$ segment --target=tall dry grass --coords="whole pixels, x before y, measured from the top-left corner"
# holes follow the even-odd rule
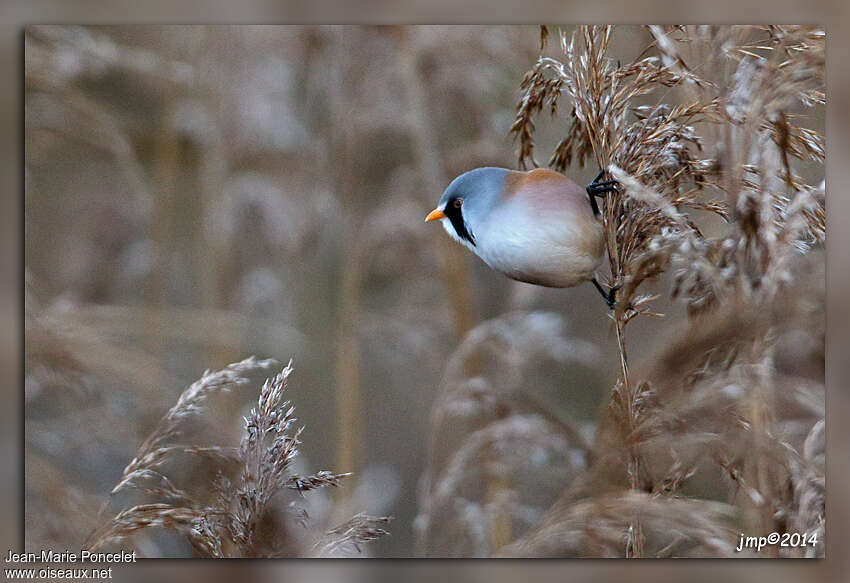
[[[775,556],[822,556],[825,513],[823,439],[823,246],[825,235],[824,140],[814,127],[824,108],[824,30],[801,26],[719,26],[647,27],[648,47],[632,61],[623,63],[610,50],[613,26],[582,26],[572,35],[560,34],[558,57],[545,55],[550,33],[541,28],[541,57],[521,83],[522,94],[512,131],[519,144],[519,166],[535,166],[535,134],[544,110],[554,125],[565,119],[567,126],[548,163],[559,170],[592,163],[619,184],[601,203],[610,282],[617,290],[617,306],[611,315],[619,358],[616,379],[586,451],[587,467],[564,478],[562,494],[533,528],[509,529],[519,521],[511,516],[507,533],[479,544],[479,555],[652,557],[681,556],[747,556],[734,550],[740,534],[763,537],[774,531],[816,534],[818,545],[802,547],[769,547],[760,553]],[[433,461],[429,473],[457,483],[472,475],[501,476],[515,500],[520,483],[512,473],[518,467],[497,444],[517,442],[519,414],[504,405],[461,443],[447,462]],[[628,357],[629,344],[642,341],[627,334],[628,324],[637,317],[658,316],[652,306],[656,296],[644,292],[646,282],[663,277],[670,283],[670,296],[687,307],[679,336],[670,339],[655,358],[635,371]],[[435,513],[465,506],[468,501],[425,479],[420,522],[428,527]],[[579,431],[554,428],[563,442],[554,447],[549,434],[524,432],[524,439],[561,453],[581,445]],[[454,382],[449,374],[445,383],[476,389],[475,403],[498,403],[500,396],[482,379]],[[474,522],[492,527],[506,519],[494,504],[481,509]],[[443,530],[485,541],[460,517]],[[817,374],[805,379],[798,372],[813,362]],[[424,546],[437,535],[422,527]],[[794,344],[801,336],[810,338],[808,350]],[[439,420],[443,404],[438,400],[434,419]],[[484,451],[478,456],[465,455],[472,447]]]
[[[249,383],[249,374],[259,369],[268,369],[277,364],[272,360],[261,360],[251,357],[215,372],[207,371],[186,389],[139,448],[101,508],[102,516],[116,495],[125,490],[134,489],[153,499],[121,510],[98,527],[89,538],[89,547],[94,550],[116,542],[131,543],[133,535],[147,528],[162,528],[184,536],[199,556],[214,558],[234,557],[345,556],[361,545],[388,533],[383,527],[391,518],[359,514],[342,524],[318,533],[296,498],[314,489],[339,486],[350,473],[338,474],[324,470],[301,476],[292,469],[304,427],[294,430],[294,407],[284,397],[292,363],[264,382],[256,405],[244,420],[244,433],[239,446],[198,446],[175,443],[182,435],[186,421],[201,414],[208,399],[218,393]],[[199,458],[217,477],[207,491],[189,491],[179,488],[161,469],[176,457],[187,454]],[[288,491],[297,495],[282,507],[280,499]]]

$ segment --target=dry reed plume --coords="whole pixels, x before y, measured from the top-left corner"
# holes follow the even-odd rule
[[[327,556],[345,555],[351,549],[388,533],[382,527],[390,517],[373,517],[360,514],[317,537],[305,536],[308,517],[293,499],[282,515],[275,498],[287,490],[303,495],[307,491],[328,486],[338,487],[348,475],[324,471],[302,476],[295,473],[290,466],[297,455],[302,428],[292,431],[294,407],[283,397],[292,369],[290,365],[264,382],[257,403],[245,420],[244,434],[239,447],[201,447],[173,443],[182,433],[185,420],[202,414],[206,402],[212,395],[249,382],[248,375],[256,370],[272,368],[277,362],[251,357],[215,372],[207,371],[186,389],[141,446],[101,509],[102,515],[113,497],[123,490],[136,489],[161,501],[139,504],[122,510],[97,529],[90,539],[92,549],[127,539],[140,530],[153,527],[168,529],[184,536],[200,556],[217,558],[226,557]],[[179,454],[189,454],[217,467],[217,478],[209,492],[187,492],[177,487],[162,471],[162,466]]]
[[[567,120],[567,130],[548,161],[557,171],[591,162],[619,184],[601,203],[611,285],[617,288],[617,306],[612,315],[620,361],[618,377],[597,427],[586,473],[565,482],[561,498],[530,533],[492,538],[483,554],[566,556],[747,556],[733,550],[740,534],[764,536],[774,531],[815,534],[819,541],[815,546],[762,548],[762,556],[821,556],[824,546],[823,377],[801,378],[795,369],[810,360],[822,364],[822,353],[797,350],[789,362],[785,352],[795,334],[823,340],[822,246],[825,236],[823,167],[825,144],[810,120],[824,111],[824,33],[820,28],[799,26],[693,27],[647,27],[652,42],[633,62],[621,63],[610,52],[612,26],[581,26],[573,35],[560,34],[560,57],[542,56],[524,79],[513,131],[519,145],[519,165],[534,166],[535,119],[544,111]],[[637,316],[653,315],[651,294],[641,293],[643,284],[666,273],[672,283],[672,296],[688,306],[683,331],[637,374],[628,361],[626,327]],[[435,493],[432,488],[423,495],[428,514],[434,514]],[[479,387],[478,402],[492,399],[492,389]],[[476,470],[460,464],[450,468],[460,476]],[[543,27],[540,47],[545,50],[550,31]],[[802,176],[816,176],[813,185]]]

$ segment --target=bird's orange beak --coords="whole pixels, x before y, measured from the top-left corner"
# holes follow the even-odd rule
[[[433,210],[426,216],[425,221],[427,222],[439,219],[447,218],[444,212],[438,208]]]

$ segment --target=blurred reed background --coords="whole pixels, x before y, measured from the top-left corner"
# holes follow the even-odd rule
[[[616,337],[604,304],[593,289],[551,290],[511,282],[490,271],[423,218],[453,176],[482,164],[517,167],[517,148],[510,135],[522,80],[541,52],[538,27],[112,26],[32,26],[25,33],[26,95],[25,248],[26,276],[26,549],[77,547],[108,517],[138,498],[111,501],[108,513],[98,511],[140,445],[187,387],[206,369],[220,369],[249,355],[295,362],[287,393],[305,429],[294,471],[352,472],[342,485],[284,498],[305,511],[303,529],[327,530],[358,513],[393,516],[389,535],[343,554],[380,556],[524,554],[607,554],[617,505],[607,508],[597,546],[542,545],[539,527],[566,489],[592,465],[596,425],[621,370]],[[782,433],[799,449],[823,412],[823,303],[804,326],[797,312],[777,360],[804,400]],[[194,420],[185,431],[193,444],[238,446],[262,376],[254,383],[211,398],[201,422]],[[653,305],[666,319],[637,318],[629,327],[631,363],[641,363],[659,351],[686,315],[686,305],[668,302],[671,280],[663,278],[640,289],[663,294]],[[190,556],[198,550],[166,528],[136,532],[131,543],[145,556]],[[173,461],[166,475],[183,490],[210,495],[215,475],[210,464],[192,458]],[[619,27],[607,52],[629,63],[654,39],[645,27]],[[703,530],[682,528],[686,552],[722,554],[736,539],[705,545],[718,532],[713,522]],[[540,115],[533,137],[539,152],[553,152],[569,126]],[[689,494],[724,502],[735,487],[709,472],[698,476]],[[816,249],[805,285],[823,294],[822,252]],[[823,179],[821,163],[799,168],[809,183]],[[591,181],[597,166],[567,170],[580,183]],[[692,468],[683,464],[674,478],[684,480]],[[665,99],[676,103],[684,97],[672,88]],[[727,507],[711,506],[728,524]],[[822,129],[823,108],[810,118]],[[708,234],[720,229],[707,219]]]

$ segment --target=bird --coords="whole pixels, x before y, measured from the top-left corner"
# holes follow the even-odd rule
[[[425,222],[439,220],[448,234],[475,254],[493,269],[514,280],[546,287],[567,288],[588,282],[592,283],[612,310],[616,304],[616,286],[605,291],[594,276],[603,261],[605,249],[603,231],[596,198],[618,187],[615,180],[601,181],[604,170],[584,189],[561,173],[543,168],[521,171],[497,167],[482,167],[465,172],[453,180],[445,190],[436,207],[426,216]]]

